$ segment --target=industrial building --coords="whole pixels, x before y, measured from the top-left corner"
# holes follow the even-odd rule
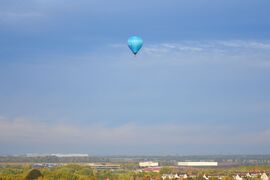
[[[159,163],[158,162],[154,162],[150,161],[148,162],[139,162],[139,167],[143,167],[141,168],[146,167],[158,167],[159,165]]]
[[[218,166],[218,162],[178,162],[178,166],[189,166],[202,167],[217,166]]]

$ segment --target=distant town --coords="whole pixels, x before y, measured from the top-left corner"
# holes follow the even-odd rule
[[[0,178],[10,175],[6,171],[7,167],[9,169],[28,166],[28,171],[35,170],[40,171],[40,174],[53,171],[58,171],[62,169],[70,168],[77,169],[78,172],[76,176],[81,177],[79,173],[79,169],[88,169],[89,173],[89,177],[92,176],[107,177],[107,179],[116,179],[122,175],[132,174],[133,179],[147,176],[151,179],[196,179],[201,178],[202,180],[217,179],[228,179],[228,178],[236,180],[251,179],[256,179],[269,180],[270,170],[270,155],[229,155],[195,156],[93,156],[86,154],[66,154],[56,153],[54,154],[36,154],[14,155],[0,156]]]
[[[230,166],[239,166],[270,165],[270,155],[196,155],[180,156],[176,155],[156,156],[98,156],[94,156],[87,154],[69,154],[59,153],[47,154],[27,153],[29,154],[11,155],[0,155],[0,163],[7,162],[23,162],[21,163],[27,162],[32,163],[36,162],[57,163],[114,163],[128,163],[126,162],[138,163],[144,161],[152,161],[157,162],[161,165],[167,166],[168,165],[172,166],[177,165],[178,162],[217,162],[219,167]],[[179,165],[185,166],[190,164],[184,163]],[[217,164],[211,163],[212,166]]]

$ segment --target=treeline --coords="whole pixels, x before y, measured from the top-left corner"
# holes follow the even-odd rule
[[[130,171],[115,172],[113,171],[98,171],[89,167],[76,165],[67,165],[67,166],[51,168],[32,169],[29,167],[6,167],[0,169],[0,180],[35,180],[33,179],[42,180],[103,180],[107,178],[111,180],[111,179],[116,180],[141,180],[154,178],[157,179],[161,179],[159,173],[137,173]]]

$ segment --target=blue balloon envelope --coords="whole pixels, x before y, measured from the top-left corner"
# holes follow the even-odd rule
[[[142,47],[143,43],[143,42],[142,38],[141,38],[137,36],[133,36],[129,38],[128,41],[128,45],[131,50],[133,53],[134,54],[136,55]]]

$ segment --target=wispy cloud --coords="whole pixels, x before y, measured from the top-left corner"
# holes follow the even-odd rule
[[[230,127],[223,125],[218,126],[198,124],[175,124],[169,123],[146,125],[142,125],[134,123],[128,123],[116,127],[112,127],[100,124],[84,125],[81,126],[62,122],[42,122],[29,120],[20,118],[12,119],[0,118],[0,143],[26,143],[40,145],[54,145],[52,144],[79,145],[87,142],[91,145],[118,145],[122,146],[135,145],[165,145],[185,145],[189,144],[204,145],[218,145],[231,144],[254,145],[258,145],[266,143],[270,143],[269,137],[270,129],[265,130],[261,132],[251,132],[242,131],[236,127]]]
[[[224,46],[224,47],[239,48],[258,49],[265,50],[269,50],[270,48],[270,42],[266,42],[252,41],[243,41],[235,40],[233,41],[217,41],[217,43]]]
[[[237,65],[237,64],[241,65],[266,68],[270,67],[270,63],[269,59],[270,55],[270,41],[234,40],[228,40],[224,41],[218,40],[212,40],[210,41],[184,41],[176,43],[165,42],[152,44],[145,42],[145,44],[140,55],[147,60],[152,59],[156,62],[163,61],[167,63],[180,64],[190,64],[213,63],[223,63]],[[127,50],[125,44],[114,44],[109,46],[123,51]]]
[[[212,41],[187,41],[176,43],[166,43],[148,44],[145,46],[146,52],[168,52],[175,51],[184,52],[182,51],[191,52],[210,52],[217,51],[228,52],[232,51],[232,48],[239,51],[248,49],[249,50],[269,50],[270,48],[270,42],[251,41],[235,40],[230,40],[224,41],[214,40]],[[114,46],[117,47],[121,47],[119,46]]]
[[[39,12],[0,12],[0,23],[21,23],[27,21],[31,21],[46,17],[45,15]]]
[[[146,44],[144,48],[146,49],[146,53],[147,52],[149,48],[151,53],[151,49],[152,50],[156,52],[158,51],[161,52],[169,52],[170,50],[181,51],[190,51],[195,52],[208,51],[212,51],[217,49],[230,51],[232,49],[230,48],[241,49],[254,49],[269,50],[270,48],[270,43],[269,41],[265,41],[263,42],[259,41],[245,40],[247,41],[241,40],[228,40],[224,41],[220,40],[213,40],[211,41],[184,41],[176,43],[169,43],[171,42],[150,44],[144,43]],[[116,44],[112,44],[111,47],[117,48],[121,48],[126,46],[125,44],[117,43]]]

